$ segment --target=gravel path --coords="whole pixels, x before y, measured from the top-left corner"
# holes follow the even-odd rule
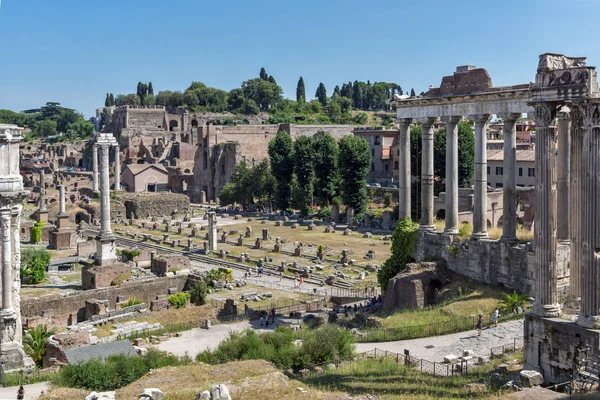
[[[47,393],[50,388],[49,382],[41,382],[33,384],[24,385],[25,393],[25,400],[32,400],[37,399],[41,396],[42,392]],[[17,397],[18,385],[13,387],[0,387],[0,399],[16,399]]]

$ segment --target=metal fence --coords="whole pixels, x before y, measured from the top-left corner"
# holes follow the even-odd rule
[[[468,316],[463,318],[427,324],[410,326],[395,328],[369,328],[361,332],[357,338],[357,342],[379,342],[403,340],[442,335],[471,330],[475,330],[478,318],[477,316]],[[525,313],[509,313],[501,315],[499,322],[503,322],[511,320],[520,319],[524,318]],[[492,315],[484,315],[483,320],[484,327],[492,324]]]

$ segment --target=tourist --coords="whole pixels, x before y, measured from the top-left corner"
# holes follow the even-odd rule
[[[260,326],[263,326],[264,317],[262,311],[260,314]]]
[[[496,308],[493,314],[493,322],[495,326],[496,328],[498,324],[499,315],[499,311],[498,308]]]
[[[299,282],[299,287],[302,287],[303,285],[303,279],[304,278],[300,277]]]
[[[21,385],[18,390],[17,395],[17,399],[23,400],[25,395],[24,389],[22,385]]]
[[[480,336],[482,335],[483,323],[483,318],[482,314],[479,314],[478,319],[476,326],[476,327],[478,331],[478,336]]]

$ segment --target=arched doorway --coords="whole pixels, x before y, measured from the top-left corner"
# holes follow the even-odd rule
[[[445,220],[445,209],[440,209],[436,214],[436,219],[441,220]]]
[[[174,131],[176,127],[177,129],[178,127],[178,121],[174,120],[170,120],[172,121],[169,121],[169,131]]]

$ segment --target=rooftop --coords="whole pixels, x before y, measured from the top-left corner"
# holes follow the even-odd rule
[[[516,162],[535,162],[535,150],[516,150]],[[504,154],[503,150],[487,150],[487,161],[504,161]]]

